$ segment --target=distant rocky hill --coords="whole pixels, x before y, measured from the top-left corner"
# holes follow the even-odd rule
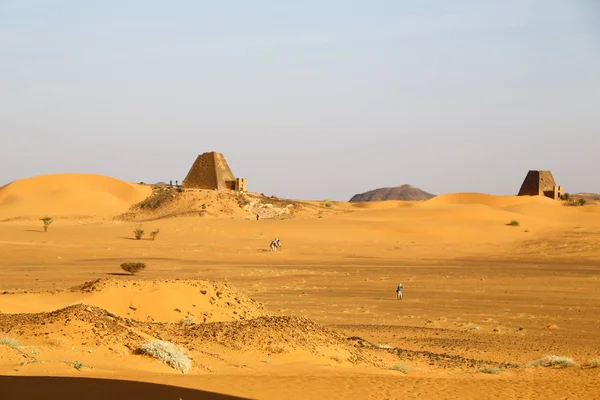
[[[414,201],[426,200],[435,197],[435,195],[426,192],[409,184],[405,184],[397,187],[388,187],[376,189],[355,195],[348,201],[354,203],[358,202],[379,201],[391,200]]]

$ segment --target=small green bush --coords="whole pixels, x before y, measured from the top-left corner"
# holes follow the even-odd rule
[[[135,275],[136,273],[141,271],[145,269],[146,268],[146,264],[142,262],[125,262],[127,263],[123,263],[120,265],[123,270],[130,273],[131,275]]]
[[[521,226],[520,225],[519,221],[515,220],[511,220],[507,225],[510,226],[517,227]]]
[[[45,217],[40,219],[43,223],[43,228],[46,233],[50,224],[51,225],[53,221],[52,217]]]
[[[568,193],[564,193],[561,197],[561,199],[567,201],[569,200],[571,196],[570,197],[570,193],[566,192]]]
[[[329,207],[328,208],[333,206],[333,203],[331,199],[325,199],[323,204],[324,204],[325,207]]]
[[[587,203],[586,199],[582,198],[579,198],[577,203],[579,206],[583,206]]]

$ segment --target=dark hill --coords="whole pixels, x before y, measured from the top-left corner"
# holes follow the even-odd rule
[[[426,200],[435,197],[435,196],[411,185],[405,184],[400,186],[375,189],[364,193],[354,195],[349,201],[353,203],[359,202],[380,201],[391,200],[414,201]]]

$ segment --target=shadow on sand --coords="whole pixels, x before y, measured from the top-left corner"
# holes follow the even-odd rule
[[[132,381],[105,379],[64,377],[28,377],[0,376],[0,399],[5,400],[44,399],[79,399],[94,400],[141,399],[148,400],[155,399],[166,400],[171,399],[175,400],[210,399],[244,399],[244,398],[204,391],[165,385]]]

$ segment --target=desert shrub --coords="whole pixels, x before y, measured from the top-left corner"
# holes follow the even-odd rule
[[[267,351],[274,354],[280,354],[286,352],[286,348],[282,345],[278,344],[269,344],[267,347]]]
[[[190,370],[192,362],[184,353],[181,349],[176,348],[174,344],[170,342],[159,340],[153,340],[143,344],[140,348],[140,352],[143,354],[149,355],[157,359],[175,369],[185,374]]]
[[[329,207],[328,208],[333,206],[333,203],[331,199],[325,199],[323,203],[325,207]]]
[[[184,326],[190,326],[195,324],[194,319],[195,318],[191,315],[187,315],[187,316],[180,320],[179,323]]]
[[[561,197],[561,199],[567,201],[569,200],[571,196],[570,197],[570,193],[566,192],[568,193],[564,193]]]
[[[536,366],[558,368],[564,368],[573,367],[578,364],[571,358],[562,356],[550,355],[552,356],[546,356],[539,359],[529,364],[531,366]]]
[[[577,202],[577,203],[579,206],[583,206],[587,203],[586,199],[582,198],[579,198]]]
[[[243,193],[239,193],[237,196],[238,205],[241,209],[242,208],[250,204],[251,202],[249,198],[244,194]]]
[[[512,220],[506,225],[510,226],[519,227],[520,225],[519,221],[515,220]]]
[[[123,270],[130,273],[130,274],[134,275],[138,272],[142,271],[146,268],[146,264],[142,262],[125,262],[120,265]]]
[[[138,204],[139,208],[144,209],[155,210],[171,202],[176,197],[174,193],[169,189],[159,189],[154,191],[151,195],[139,203]],[[179,193],[183,191],[180,187],[175,190]]]
[[[408,369],[404,364],[399,362],[393,365],[392,365],[390,369],[404,373],[404,374],[408,374]]]
[[[482,373],[491,374],[498,374],[503,371],[502,370],[501,368],[488,366],[489,367],[484,367],[479,369],[478,372]]]
[[[12,348],[17,349],[20,347],[20,343],[15,339],[7,337],[2,337],[4,338],[0,338],[0,345],[4,345]]]
[[[156,229],[156,230],[151,232],[149,236],[150,240],[155,240],[156,237],[160,231],[160,229]]]
[[[43,228],[46,233],[50,224],[51,225],[53,221],[52,217],[45,217],[40,219],[43,223]]]
[[[141,240],[144,235],[145,231],[140,227],[138,227],[133,230],[135,239],[140,240]]]
[[[81,362],[75,361],[74,362],[68,361],[63,362],[67,365],[71,366],[78,370],[81,370],[84,366]]]
[[[334,356],[330,356],[330,358],[338,363],[342,363],[347,359],[342,355],[332,355]]]

